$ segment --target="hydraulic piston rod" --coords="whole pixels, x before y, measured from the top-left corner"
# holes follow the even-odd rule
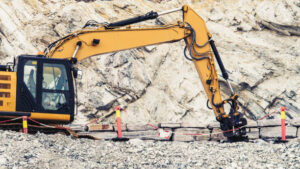
[[[228,80],[229,76],[225,68],[220,56],[216,47],[213,40],[210,40],[209,42],[211,46],[212,49],[217,61],[222,73],[223,78],[225,79],[227,84],[230,89],[232,96],[234,93],[233,89],[232,87]]]
[[[182,7],[178,8],[177,8],[165,11],[161,12],[158,13],[158,16],[166,15],[167,14],[179,11],[183,10],[182,9]]]
[[[80,47],[81,47],[82,43],[83,42],[79,41],[76,43],[76,47],[72,55],[71,62],[75,64],[77,63],[77,60],[76,56]]]

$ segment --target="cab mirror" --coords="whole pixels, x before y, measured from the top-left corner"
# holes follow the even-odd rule
[[[83,76],[83,72],[82,71],[78,69],[77,72],[77,78],[81,80]]]
[[[79,79],[81,80],[83,76],[83,72],[80,70],[76,68],[73,68],[73,74],[74,78]]]

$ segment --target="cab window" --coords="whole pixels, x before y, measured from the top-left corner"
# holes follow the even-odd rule
[[[69,90],[68,84],[68,80],[66,70],[64,65],[62,64],[56,64],[44,63],[43,66],[43,70],[42,91],[42,105],[44,109],[49,110],[57,110],[62,108],[66,106],[67,104],[66,93],[67,92],[64,92]]]
[[[23,80],[33,97],[36,98],[36,84],[37,68],[37,61],[28,60],[25,64],[24,67],[24,75]]]
[[[66,72],[65,67],[63,64],[54,64],[44,63],[43,68],[43,81],[42,85],[43,89],[56,90],[69,90],[68,87],[68,81]]]

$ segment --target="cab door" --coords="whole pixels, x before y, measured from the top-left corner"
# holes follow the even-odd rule
[[[17,74],[18,78],[17,89],[17,101],[16,110],[24,112],[31,112],[46,113],[55,116],[55,114],[70,114],[70,121],[72,121],[74,117],[74,96],[73,81],[71,73],[71,67],[69,61],[65,59],[57,59],[47,58],[28,56],[19,56],[18,61],[18,65]]]

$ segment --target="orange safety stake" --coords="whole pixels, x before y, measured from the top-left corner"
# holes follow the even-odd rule
[[[127,141],[130,139],[125,137],[122,137],[121,122],[121,116],[120,114],[121,110],[125,110],[123,109],[119,106],[116,106],[115,109],[116,114],[117,130],[117,137],[112,139],[114,141]]]
[[[22,117],[23,121],[23,131],[26,135],[28,133],[28,129],[27,116],[24,116]]]
[[[286,133],[285,128],[285,112],[286,108],[282,106],[281,109],[281,125],[282,137],[282,141],[286,141],[286,134],[285,131]]]
[[[116,116],[117,128],[118,134],[118,138],[122,138],[121,123],[121,115],[120,117],[121,107],[120,106],[116,106],[115,108]]]

